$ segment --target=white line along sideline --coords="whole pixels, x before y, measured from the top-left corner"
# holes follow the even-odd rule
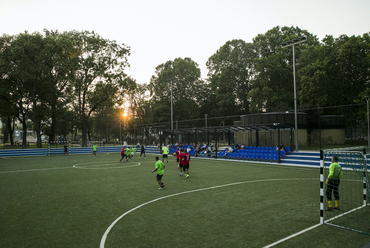
[[[73,168],[80,169],[117,169],[133,167],[141,165],[141,163],[139,162],[135,162],[125,163],[131,165],[123,166],[108,167],[104,167],[102,166],[111,165],[115,165],[119,164],[118,162],[114,161],[110,162],[96,162],[82,163],[73,165]],[[120,165],[124,165],[124,163],[120,163]]]
[[[293,178],[289,179],[273,179],[259,180],[240,182],[216,186],[200,189],[188,191],[183,192],[165,196],[150,201],[142,204],[126,212],[120,216],[114,221],[112,223],[107,229],[103,235],[100,244],[100,248],[104,248],[107,237],[112,228],[114,227],[117,222],[125,216],[134,211],[144,206],[157,201],[175,196],[202,191],[213,189],[230,186],[242,184],[260,182],[281,181],[302,180],[317,180],[317,178]],[[304,230],[299,233],[300,234],[313,228],[317,226],[315,226]],[[294,237],[292,234],[290,237]],[[285,240],[281,241],[278,243],[285,241]],[[272,246],[267,246],[270,247]]]

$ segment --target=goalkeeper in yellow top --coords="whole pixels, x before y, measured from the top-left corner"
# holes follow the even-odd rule
[[[169,148],[168,150],[167,146],[163,146],[162,151],[162,160],[163,164],[164,162],[165,157],[167,159],[167,163],[168,165],[168,160]]]
[[[326,195],[328,202],[329,207],[325,210],[327,211],[331,211],[335,209],[339,210],[339,190],[338,188],[340,183],[340,179],[342,176],[342,168],[338,163],[338,157],[339,156],[335,155],[332,158],[332,163],[329,168],[329,174],[327,179],[326,182],[327,187],[326,191]],[[332,192],[334,193],[335,202],[335,206],[333,209],[332,196]]]

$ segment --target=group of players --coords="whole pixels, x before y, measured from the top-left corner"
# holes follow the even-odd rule
[[[184,172],[186,180],[189,176],[189,169],[190,155],[186,149],[180,149],[178,146],[177,149],[174,155],[175,155],[177,160],[178,168],[180,171],[180,176],[183,176],[183,172]],[[165,159],[166,159],[168,165],[168,159],[169,151],[168,147],[164,146],[162,148],[162,160],[163,164]]]
[[[164,146],[162,149],[162,161],[159,160],[159,156],[156,156],[155,161],[156,159],[155,167],[156,168],[150,172],[154,173],[152,172],[157,172],[156,179],[160,187],[159,189],[164,189],[165,184],[162,182],[162,178],[164,174],[165,164],[164,165],[164,160],[166,159],[168,165],[168,159],[169,151],[168,147]],[[185,174],[185,179],[189,178],[189,170],[190,154],[184,149],[177,148],[177,150],[175,154],[177,160],[178,166],[179,171],[180,169],[180,176],[183,176],[183,171]]]
[[[180,171],[180,176],[183,176],[183,172],[186,179],[190,178],[189,177],[189,170],[190,154],[184,149],[177,148],[175,155],[177,160],[178,168]],[[162,149],[162,161],[160,161],[158,155],[156,158],[155,170],[152,170],[152,173],[157,171],[157,178],[156,176],[157,181],[160,186],[159,189],[163,189],[165,185],[161,180],[163,176],[165,166],[164,162],[166,158],[168,165],[168,160],[169,150],[165,145]],[[124,146],[121,151],[121,157],[120,162],[123,160],[124,163],[129,162],[130,158],[132,160],[136,152],[137,148],[135,147],[126,147]],[[146,160],[145,148],[142,144],[141,148],[141,152],[139,160],[143,154]]]
[[[188,150],[184,149],[177,148],[176,152],[175,153],[178,165],[178,167],[180,171],[180,176],[183,176],[183,171],[186,179],[189,178],[189,172],[190,154],[186,151]]]
[[[136,147],[127,147],[127,148],[124,146],[121,151],[121,156],[120,163],[123,159],[124,160],[123,162],[129,162],[129,159],[133,159],[137,149]],[[142,144],[141,149],[141,153],[139,157],[139,160],[143,154],[146,160],[145,148]],[[125,157],[127,159],[125,160],[124,159]]]

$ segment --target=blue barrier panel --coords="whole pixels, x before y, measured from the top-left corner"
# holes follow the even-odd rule
[[[20,149],[4,150],[0,150],[0,157],[4,157],[25,156],[47,156],[48,154],[48,150],[47,148],[43,148],[41,149]],[[93,152],[92,147],[71,147],[69,151],[69,154],[89,154]],[[121,152],[122,146],[115,146],[111,147],[98,147],[97,153],[117,153]],[[50,148],[50,155],[63,155],[64,153],[64,148]],[[146,147],[145,149],[146,153],[149,153],[160,154],[160,149],[157,147]],[[140,154],[141,153],[141,149],[139,147],[136,152]]]
[[[60,155],[64,154],[64,148],[50,148],[50,155]]]
[[[120,152],[122,148],[123,147],[117,146],[113,147],[98,147],[98,148],[97,152],[100,153],[107,153],[112,152],[112,153],[116,152]]]
[[[92,155],[93,149],[92,151],[92,147],[80,147],[76,148],[71,148],[70,151],[71,154],[86,154],[91,153]]]
[[[4,157],[21,156],[46,156],[47,154],[47,148],[44,148],[40,149],[20,149],[4,150],[0,150],[0,157]]]

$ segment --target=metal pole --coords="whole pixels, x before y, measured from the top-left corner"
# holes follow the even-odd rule
[[[222,139],[224,142],[225,139],[224,130],[223,128],[222,134]],[[223,123],[223,127],[224,127],[224,121],[221,123]]]
[[[319,108],[319,138],[320,150],[321,152],[321,115],[320,106]]]
[[[295,118],[295,137],[296,153],[298,150],[298,128],[297,111],[297,101],[296,86],[295,69],[295,53],[294,44],[292,45],[293,53],[293,70],[294,88],[294,100]]]
[[[368,147],[370,147],[370,132],[369,117],[369,97],[367,100],[367,108],[368,122]]]
[[[205,126],[207,129],[207,114],[205,114]],[[206,129],[206,142],[208,145],[208,132]]]
[[[172,80],[170,80],[171,84],[171,130],[173,130],[173,99],[172,84]]]
[[[296,38],[292,40],[287,41],[280,44],[282,47],[282,48],[290,46],[292,46],[293,52],[293,70],[294,88],[294,99],[295,117],[295,125],[296,147],[296,151],[298,151],[298,131],[297,104],[296,84],[295,73],[295,51],[294,46],[295,44],[299,44],[305,42],[306,42],[307,38],[303,36],[302,37]]]
[[[370,120],[369,115],[369,104],[370,96],[365,96],[365,98],[367,102],[367,115],[368,129],[368,133],[367,137],[368,141],[368,147],[370,147],[370,126],[369,122],[370,124],[369,118]]]
[[[120,124],[120,132],[119,143],[121,146],[121,121]]]

